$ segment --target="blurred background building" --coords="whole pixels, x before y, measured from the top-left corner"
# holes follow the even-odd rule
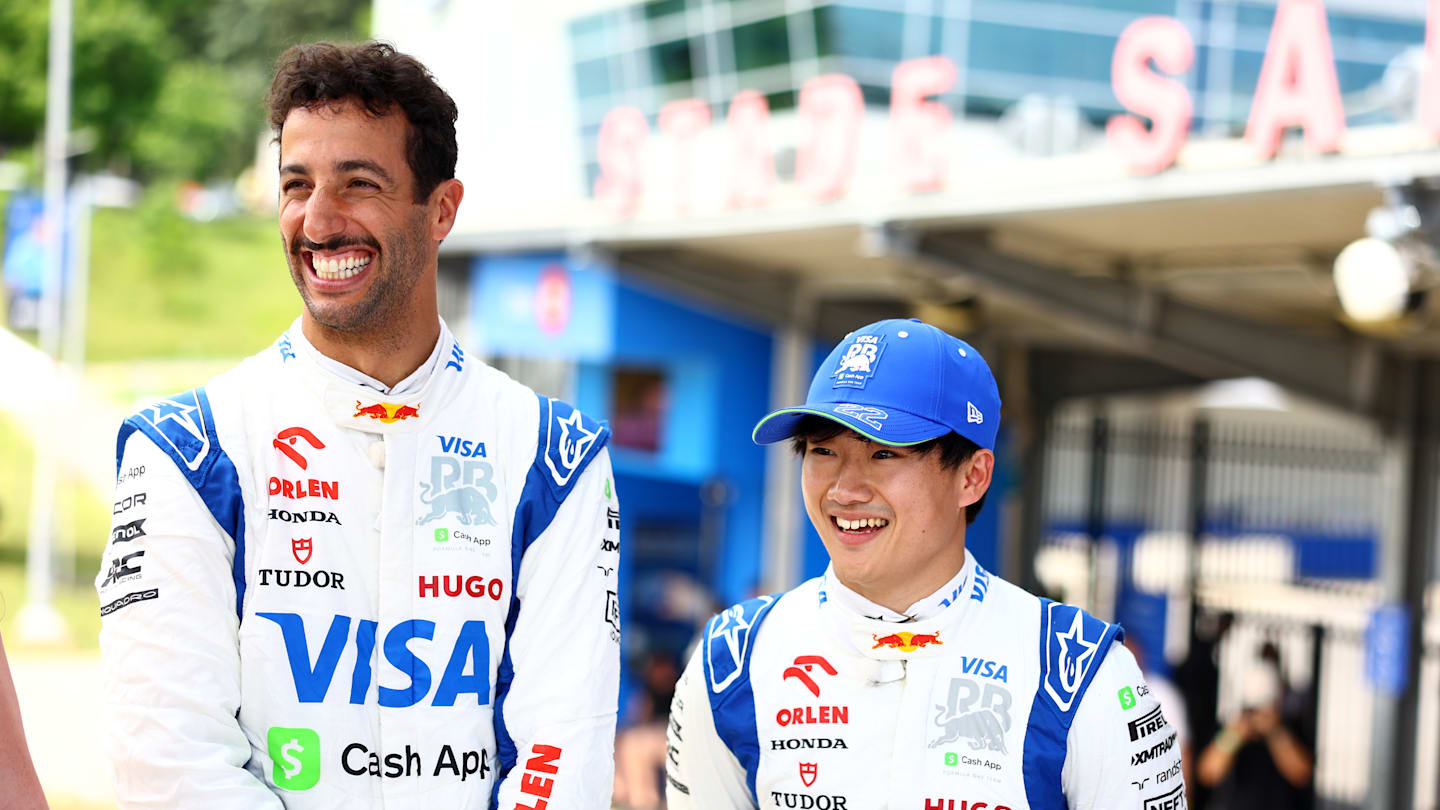
[[[1440,225],[1440,38],[1440,3],[1414,0],[547,0],[522,6],[454,0],[297,3],[225,0],[215,10],[156,1],[183,34],[182,61],[155,90],[156,111],[186,111],[125,151],[100,134],[146,128],[77,97],[91,135],[72,146],[96,205],[134,204],[127,176],[151,184],[134,217],[96,214],[87,379],[124,405],[186,385],[256,348],[203,331],[238,310],[278,331],[296,312],[270,224],[234,212],[272,200],[274,157],[242,99],[256,97],[251,77],[225,95],[204,88],[216,72],[246,76],[294,39],[369,32],[426,62],[458,102],[463,207],[441,257],[441,312],[463,340],[515,377],[610,421],[625,544],[622,563],[629,725],[661,721],[667,683],[706,616],[752,593],[785,589],[824,570],[825,555],[799,504],[798,467],[785,448],[755,447],[749,429],[771,407],[799,402],[821,356],[851,328],[883,317],[921,317],[971,341],[992,363],[1005,399],[997,481],[967,546],[991,571],[1124,624],[1153,676],[1176,684],[1195,754],[1252,700],[1244,685],[1255,667],[1276,667],[1287,721],[1316,758],[1306,804],[1337,808],[1436,808],[1440,776],[1440,618],[1434,616],[1440,453],[1436,230]],[[36,200],[18,191],[8,201],[5,271],[11,327],[24,330],[38,294]],[[77,8],[77,87],[94,87],[157,47],[140,47],[149,24],[110,25],[111,48],[85,47],[104,15]],[[208,165],[173,141],[210,132],[237,142]],[[94,549],[77,540],[58,576],[84,582]],[[189,272],[228,302],[213,309],[178,284]],[[142,324],[183,324],[193,343],[178,347]],[[25,175],[0,152],[0,195]],[[244,270],[206,270],[218,254],[245,256]],[[18,117],[0,93],[0,147]],[[132,264],[170,267],[160,278],[123,275]],[[11,395],[0,406],[23,423],[27,399]],[[24,489],[0,468],[0,500]],[[185,153],[185,176],[169,177],[166,157]],[[1207,788],[1192,783],[1192,807],[1206,807]],[[162,179],[198,181],[157,196]],[[177,358],[162,367],[132,361],[150,355]]]
[[[616,468],[624,498],[630,643],[680,653],[697,619],[690,580],[719,605],[820,573],[826,559],[796,502],[794,462],[748,443],[749,426],[769,406],[798,401],[821,354],[853,326],[886,316],[920,316],[966,337],[986,353],[1001,380],[1006,409],[997,492],[968,545],[1002,575],[1121,620],[1149,653],[1147,666],[1191,695],[1195,751],[1241,708],[1240,678],[1271,641],[1315,760],[1315,798],[1323,806],[1435,806],[1439,680],[1435,620],[1395,628],[1388,617],[1416,607],[1433,580],[1435,476],[1428,412],[1434,410],[1428,254],[1408,248],[1429,227],[1430,181],[1440,170],[1424,3],[1363,0],[999,0],[551,2],[519,14],[455,2],[379,2],[373,31],[429,63],[459,100],[466,211],[445,249],[451,320],[518,375],[563,391],[616,424]],[[1359,287],[1400,303],[1379,314],[1342,308],[1333,274],[1336,255],[1366,234],[1395,244],[1402,290],[1383,293],[1385,268],[1364,269]],[[1381,642],[1398,638],[1425,655],[1423,669]]]

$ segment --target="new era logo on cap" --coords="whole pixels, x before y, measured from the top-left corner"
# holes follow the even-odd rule
[[[977,424],[983,424],[983,413],[971,402],[967,401],[967,422]]]

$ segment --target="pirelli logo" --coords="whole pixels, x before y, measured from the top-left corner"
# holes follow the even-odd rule
[[[1128,723],[1129,736],[1131,741],[1137,741],[1165,727],[1167,723],[1158,704],[1154,709],[1139,718]]]

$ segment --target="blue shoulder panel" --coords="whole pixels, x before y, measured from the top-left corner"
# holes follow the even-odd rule
[[[1040,676],[1024,741],[1023,770],[1027,801],[1032,810],[1067,810],[1061,776],[1067,752],[1068,733],[1083,697],[1113,642],[1123,640],[1123,629],[1117,624],[1108,624],[1075,607],[1042,598],[1040,602]]]
[[[244,521],[243,500],[235,467],[219,443],[212,411],[204,389],[200,387],[162,400],[128,418],[122,423],[117,439],[116,454],[118,475],[126,442],[132,433],[140,431],[170,457],[198,494],[222,529],[233,539],[235,549],[232,570],[236,591],[236,614],[241,615],[245,590]]]
[[[711,618],[705,627],[701,640],[703,646],[701,655],[711,710],[718,736],[746,770],[747,783],[752,796],[756,798],[756,781],[760,755],[754,700],[750,679],[751,655],[760,624],[778,599],[778,595],[766,595],[738,604]]]
[[[520,567],[524,554],[550,524],[582,472],[609,439],[609,429],[560,400],[537,394],[539,401],[539,423],[535,458],[528,472],[512,522],[511,555],[512,583],[518,582]],[[509,642],[515,628],[520,605],[512,592],[505,630],[506,644],[497,672],[495,687],[494,720],[498,765],[490,806],[497,807],[499,785],[516,764],[518,751],[505,723],[504,708],[515,673]],[[452,360],[463,364],[463,352],[457,357],[458,343],[452,351]]]

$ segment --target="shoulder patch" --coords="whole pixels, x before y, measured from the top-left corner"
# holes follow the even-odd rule
[[[777,595],[765,595],[733,606],[710,619],[705,628],[703,640],[705,648],[703,658],[707,681],[712,692],[721,693],[748,670],[748,658],[755,634],[761,622],[778,599]]]
[[[233,573],[236,589],[237,614],[241,613],[245,589],[244,566],[244,505],[236,468],[219,444],[214,418],[205,389],[201,387],[163,399],[129,417],[122,424],[117,438],[116,459],[118,477],[126,442],[133,432],[140,431],[172,459],[221,527],[234,541]]]
[[[207,461],[212,461],[211,450],[219,445],[214,440],[213,417],[203,388],[198,388],[160,400],[141,410],[126,420],[127,431],[123,426],[117,450],[117,475],[124,441],[134,429],[139,429],[152,439],[163,450],[172,457],[194,483],[197,472],[202,481],[208,469]]]
[[[578,474],[608,440],[609,432],[604,425],[586,416],[566,402],[539,394],[541,447],[537,449],[537,458],[542,458],[550,482],[557,494],[563,495]]]
[[[1041,634],[1041,683],[1045,692],[1062,714],[1070,714],[1114,640],[1123,640],[1123,630],[1096,618],[1073,606],[1042,599]]]

